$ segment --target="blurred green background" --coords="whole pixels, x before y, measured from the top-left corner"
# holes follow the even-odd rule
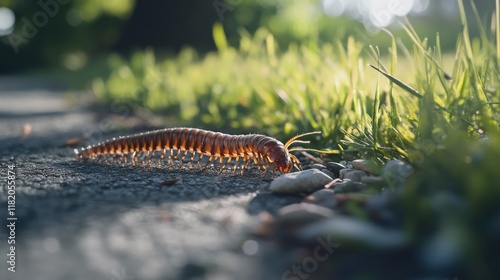
[[[259,132],[283,139],[305,131],[321,130],[323,134],[315,144],[335,149],[343,141],[356,153],[368,149],[378,160],[398,157],[413,162],[408,150],[416,148],[414,139],[418,139],[423,105],[406,91],[395,87],[367,65],[390,66],[388,72],[422,93],[429,93],[442,107],[456,107],[451,115],[443,111],[438,112],[448,124],[461,123],[471,131],[481,131],[485,123],[474,117],[474,112],[488,102],[496,102],[495,77],[488,77],[489,71],[478,72],[472,65],[486,61],[495,54],[493,45],[495,34],[493,19],[494,1],[476,1],[474,6],[468,1],[442,0],[382,0],[366,1],[332,0],[262,1],[226,0],[152,1],[116,0],[111,1],[59,0],[22,1],[0,0],[0,74],[34,75],[53,80],[71,90],[89,90],[93,92],[91,106],[112,113],[117,102],[125,104],[134,113],[148,111],[161,118],[163,126],[192,126],[237,133]],[[478,73],[494,90],[473,82]],[[438,78],[445,69],[452,78],[451,84]],[[461,73],[464,69],[471,70],[470,75]],[[496,110],[490,115],[499,118]],[[375,127],[380,136],[373,136]]]
[[[454,47],[457,33],[461,30],[456,1],[452,0],[372,1],[371,6],[362,6],[363,1],[331,0],[301,0],[293,1],[277,0],[259,1],[227,0],[146,1],[124,0],[101,1],[93,0],[48,0],[38,1],[16,0],[0,0],[0,40],[0,73],[4,74],[52,68],[76,71],[81,70],[110,53],[128,54],[132,51],[149,47],[162,54],[177,54],[184,46],[190,46],[200,53],[215,50],[211,27],[218,21],[222,22],[230,45],[238,45],[243,32],[252,34],[259,28],[265,28],[273,34],[279,47],[283,49],[294,43],[302,42],[313,39],[324,42],[344,41],[350,35],[365,38],[368,43],[384,47],[390,42],[378,29],[382,27],[389,27],[396,35],[403,34],[397,23],[407,14],[422,37],[434,38],[437,31],[441,34],[441,46],[446,50]],[[495,1],[476,1],[477,8],[486,24],[488,20],[488,12],[493,10]],[[472,27],[471,34],[477,33],[477,28]],[[15,17],[15,22],[11,21],[10,11]],[[407,40],[407,36],[401,36],[401,40]]]

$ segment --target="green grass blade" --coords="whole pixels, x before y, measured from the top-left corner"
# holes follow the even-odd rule
[[[392,82],[397,85],[404,90],[412,95],[417,97],[419,98],[423,98],[423,95],[408,85],[399,80],[391,75],[374,66],[375,65],[368,65],[380,73],[385,76]]]
[[[224,30],[223,25],[218,22],[214,24],[213,29],[213,35],[214,41],[219,52],[223,52],[224,51],[228,48],[228,44],[226,36]]]
[[[436,60],[425,48],[422,44],[416,33],[409,22],[407,22],[407,25],[402,25],[403,28],[409,36],[410,38],[413,42],[416,47],[435,65],[435,67],[441,71],[443,75],[447,75],[443,68],[441,66]]]
[[[400,87],[404,90],[412,95],[422,99],[424,96],[414,89],[408,85],[389,74],[383,71],[372,65],[369,66],[371,67],[388,78],[390,80]],[[442,106],[434,101],[433,100],[434,105],[441,110],[442,110],[458,118],[463,121],[476,131],[479,130],[473,124],[462,117]]]
[[[463,31],[462,33],[463,41],[467,56],[471,61],[474,61],[474,57],[472,49],[471,42],[468,29],[467,19],[464,6],[462,0],[457,0],[460,14],[461,22],[462,20]]]

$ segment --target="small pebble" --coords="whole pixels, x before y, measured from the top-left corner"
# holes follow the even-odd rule
[[[346,167],[347,168],[351,168],[353,167],[351,162],[349,161],[341,161],[338,163]]]
[[[333,197],[333,195],[336,193],[331,189],[321,189],[317,191],[316,191],[305,198],[307,201],[308,199],[312,201],[326,199]]]
[[[361,170],[372,174],[379,175],[380,173],[380,168],[372,161],[361,159],[357,159],[352,161],[352,164],[355,169]]]
[[[277,225],[281,227],[299,226],[327,218],[333,217],[334,213],[332,210],[318,205],[306,203],[300,203],[298,204],[292,204],[284,207],[279,211],[278,216],[276,220]]]
[[[336,204],[334,197],[335,195],[335,191],[331,189],[321,189],[304,198],[304,202],[311,203],[325,207],[331,209],[335,208]]]
[[[337,193],[334,198],[335,198],[335,202],[337,203],[337,206],[341,206],[347,202],[356,202],[359,206],[364,207],[369,199],[372,195],[368,194],[360,193]]]
[[[349,179],[354,182],[361,182],[361,179],[364,177],[368,177],[369,175],[364,171],[359,170],[355,169],[344,169],[340,171],[339,178],[342,179]]]
[[[312,224],[306,227],[298,233],[298,237],[305,241],[315,240],[319,237],[324,238],[329,242],[335,242],[339,244],[354,244],[359,247],[376,248],[387,250],[390,249],[400,248],[406,245],[408,241],[408,237],[404,233],[404,231],[388,229],[374,225],[368,222],[349,217],[336,216],[337,217]]]
[[[385,185],[386,183],[386,182],[382,177],[378,176],[370,176],[368,177],[363,177],[361,178],[361,182],[369,185],[375,186],[379,186],[381,187]]]
[[[325,185],[329,183],[333,180],[332,178],[321,171],[316,169],[310,169],[306,170],[282,175],[271,182],[270,187],[270,191],[274,193],[295,193],[312,192],[324,188]]]
[[[325,168],[324,169],[320,169],[320,171],[321,171],[332,178],[337,178],[337,176],[335,176],[335,174],[329,170]]]
[[[319,170],[324,169],[327,167],[321,164],[315,163],[314,163],[309,165],[311,169],[317,169]]]
[[[358,182],[354,182],[348,179],[344,179],[343,181],[334,185],[334,189],[335,193],[343,193],[358,192],[363,190],[366,189],[367,185],[363,183]]]
[[[326,164],[326,168],[335,174],[335,177],[339,178],[339,174],[340,170],[345,169],[346,169],[346,166],[339,163],[333,162],[327,162]]]
[[[387,182],[389,188],[393,188],[399,186],[405,181],[407,177],[413,173],[413,169],[411,165],[406,163],[399,160],[390,160],[383,166],[381,174],[382,178]]]

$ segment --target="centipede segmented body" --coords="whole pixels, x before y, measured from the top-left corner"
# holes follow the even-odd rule
[[[199,166],[203,157],[209,157],[203,171],[210,163],[220,160],[221,173],[230,162],[234,159],[234,173],[240,165],[241,175],[251,162],[257,165],[260,174],[261,167],[266,173],[268,169],[282,173],[289,173],[295,165],[296,169],[302,170],[299,160],[289,152],[300,150],[313,150],[315,149],[299,148],[288,149],[292,143],[308,143],[310,141],[296,140],[303,136],[322,133],[318,131],[301,134],[290,139],[284,144],[276,139],[268,136],[258,134],[240,135],[233,135],[193,128],[167,128],[123,137],[115,138],[81,150],[74,150],[78,157],[86,159],[101,157],[118,157],[123,161],[127,162],[129,158],[133,164],[139,163],[149,165],[156,153],[160,155],[158,165],[160,165],[168,151],[168,164],[173,163],[175,159],[180,159],[181,166],[187,155],[191,154],[190,161],[192,165],[196,155],[199,155],[196,162]]]

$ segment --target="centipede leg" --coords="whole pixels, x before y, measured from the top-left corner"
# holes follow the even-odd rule
[[[136,165],[138,162],[139,157],[140,159],[140,153],[139,153],[135,151],[134,152],[132,155],[132,160],[131,158],[132,165]]]
[[[274,172],[275,170],[274,165],[270,160],[269,158],[265,157],[264,156],[264,160],[266,163],[266,171],[269,170],[270,170],[271,178],[274,176]]]
[[[220,168],[219,172],[216,174],[219,176],[221,175],[224,169],[224,165],[222,165],[223,158],[221,156],[220,161],[219,168]]]
[[[174,165],[175,156],[173,152],[177,150],[170,149],[169,152],[168,160],[167,162],[167,166],[170,167]]]
[[[149,156],[148,159],[146,166],[147,167],[149,167],[150,163],[151,163],[155,153],[155,151],[151,151]]]
[[[110,158],[109,154],[103,157],[104,164],[105,163],[106,164],[110,164]]]
[[[264,179],[268,173],[268,170],[271,174],[271,178],[274,173],[274,169],[273,166],[267,157],[264,156],[260,159],[262,159],[264,170]]]
[[[271,175],[274,175],[275,171],[275,165],[271,162],[269,158],[265,157],[264,159],[266,162],[266,166],[269,170],[270,167],[271,171]]]
[[[137,165],[141,166],[143,160],[142,156],[143,158],[144,154],[142,151],[138,151],[136,155],[136,157],[135,161]]]
[[[247,159],[246,159],[244,164],[243,167],[241,174],[243,177],[244,171],[246,168],[247,170],[252,161],[252,158],[247,157]]]
[[[127,164],[128,164],[130,155],[129,153],[126,153],[124,157],[124,165]]]
[[[158,166],[159,168],[161,164],[164,158],[164,157],[166,150],[164,149],[162,149],[161,152],[158,162],[157,168]]]
[[[214,168],[217,168],[217,166],[219,167],[221,166],[217,164],[217,163],[219,159],[219,157],[218,156],[214,156],[213,162]]]
[[[204,167],[203,166],[202,171],[206,171],[205,170],[211,162],[213,160],[213,156],[211,155]]]
[[[188,151],[183,151],[183,156],[181,158],[181,165],[180,169],[181,168],[183,163],[184,163],[185,159],[188,154]],[[189,160],[190,164],[190,168],[192,169],[192,162],[194,158],[194,153],[191,153],[191,159]]]
[[[100,163],[107,163],[107,156],[104,155],[106,154],[99,154],[99,158],[98,159]]]
[[[229,157],[226,161],[222,167],[220,172],[219,175],[224,171],[222,170],[225,170],[228,164],[232,161],[232,157]]]
[[[138,151],[136,155],[135,164],[138,164],[136,165],[141,166],[143,160],[143,156],[144,156],[143,152],[139,151]]]
[[[220,157],[220,163],[219,167],[220,169],[218,173],[216,174],[219,176],[223,173],[225,165],[225,163],[223,166],[222,162],[223,164],[223,157]]]
[[[134,155],[134,165],[137,165],[135,164],[139,165],[139,161],[142,155],[143,154],[139,151],[137,151]]]
[[[136,153],[134,150],[131,155],[131,164],[134,165],[135,165],[136,161]]]
[[[199,169],[201,170],[201,162],[204,156],[203,154],[200,154],[199,158],[197,162],[198,168]]]
[[[260,154],[254,154],[253,159],[254,164],[257,166],[260,178],[262,176],[261,171],[261,166],[262,164],[264,168],[263,161],[261,164],[262,159]],[[265,171],[265,168],[264,169]]]
[[[242,166],[241,164],[241,170],[240,175],[243,176],[245,167],[247,163],[248,159],[246,154],[244,154]]]
[[[120,163],[123,165],[126,160],[127,155],[126,152],[122,152],[119,158]]]
[[[139,166],[145,166],[145,164],[146,160],[149,155],[149,151],[143,151],[145,152],[141,152],[141,154],[143,157],[144,158],[140,159],[139,164],[138,162]]]
[[[226,161],[222,167],[222,169],[226,169],[226,168],[231,161],[232,161],[232,157],[229,157]]]
[[[103,156],[100,154],[98,154],[92,157],[94,159],[99,163],[102,163]]]
[[[244,174],[244,170],[245,170],[244,166],[246,165],[242,164],[241,169],[240,175],[243,176]]]
[[[116,154],[113,159],[113,161],[117,161],[122,162],[123,154],[124,153],[119,152],[121,153]]]
[[[182,161],[183,163],[187,155],[187,151],[183,151],[183,154],[181,158],[181,163],[182,165]]]
[[[181,170],[183,165],[183,161],[186,154],[186,152],[181,150],[176,150],[178,151],[176,157],[178,161],[180,157],[180,163],[178,169],[179,170]],[[182,152],[183,156],[181,158],[181,154]]]
[[[190,163],[190,169],[193,169],[194,167],[193,163],[195,156],[195,152],[193,151],[191,151],[191,157],[189,161]]]
[[[233,173],[235,176],[236,172],[238,165],[240,157],[241,156],[237,156],[235,160],[235,164],[233,169],[234,169]]]

